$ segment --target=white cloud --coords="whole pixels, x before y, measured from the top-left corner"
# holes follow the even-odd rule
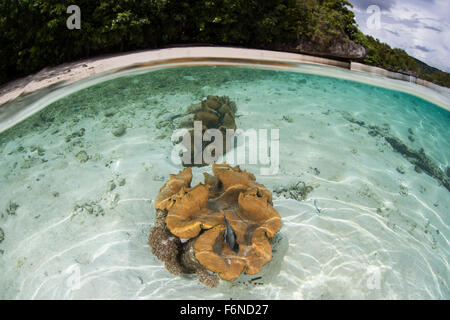
[[[402,0],[353,0],[356,19],[361,30],[365,33],[373,36],[383,42],[387,43],[391,46],[404,49],[409,54],[423,61],[432,66],[436,67],[445,71],[450,72],[450,52],[449,48],[450,40],[450,25],[448,22],[448,16],[450,13],[450,1],[444,0],[412,0],[408,1]],[[381,29],[377,30],[368,28],[366,22],[370,14],[366,13],[366,5],[375,4],[379,4],[382,3],[381,10]]]

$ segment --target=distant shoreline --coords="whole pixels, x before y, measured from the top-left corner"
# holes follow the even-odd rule
[[[393,72],[380,68],[362,64],[342,61],[326,58],[295,53],[254,49],[237,48],[233,47],[200,46],[198,47],[178,47],[138,51],[127,53],[105,55],[63,64],[53,67],[46,68],[34,74],[8,82],[0,87],[0,109],[18,98],[24,98],[32,94],[45,89],[54,89],[65,86],[90,77],[118,71],[123,69],[149,65],[155,65],[192,59],[223,59],[255,61],[269,64],[278,62],[296,64],[301,63],[334,67],[368,73],[393,79],[409,81],[411,77],[403,74]],[[412,77],[414,82],[438,92],[445,97],[450,100],[450,89],[433,84],[427,81]]]

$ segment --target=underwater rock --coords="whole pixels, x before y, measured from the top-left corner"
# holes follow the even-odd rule
[[[39,146],[34,146],[34,145],[30,147],[30,152],[35,152],[37,151],[38,156],[44,156],[45,154],[45,149],[43,147]]]
[[[111,117],[115,115],[115,111],[113,110],[107,110],[104,112],[104,116],[107,117]]]
[[[182,140],[182,142],[191,153],[190,157],[190,161],[182,161],[184,166],[204,166],[210,164],[203,161],[199,164],[194,164],[195,155],[203,154],[203,151],[210,145],[214,143],[214,141],[203,141],[202,137],[207,129],[219,129],[223,137],[222,145],[224,148],[223,153],[219,154],[218,150],[214,150],[213,156],[216,158],[227,152],[226,147],[226,129],[236,129],[235,116],[237,109],[235,102],[231,101],[228,96],[219,97],[210,95],[200,103],[189,106],[186,111],[186,115],[179,115],[176,120],[176,124],[178,128],[184,128],[191,129]],[[202,135],[198,138],[202,141],[200,150],[194,144],[194,121],[201,121],[202,123],[201,133],[197,133]],[[175,143],[180,143],[180,141],[176,141]]]
[[[69,135],[65,137],[65,142],[69,142],[73,139],[75,138],[84,136],[85,130],[85,128],[81,128],[80,130],[76,131]]]
[[[20,206],[16,203],[15,202],[9,201],[8,205],[6,209],[7,216],[8,215],[16,215],[16,211],[19,207]]]
[[[445,186],[448,191],[450,191],[450,178],[446,177],[443,171],[425,154],[423,148],[418,151],[408,148],[399,138],[388,136],[384,136],[385,140],[391,145],[393,149],[401,154],[406,157],[408,161],[425,172],[426,173],[437,180]]]
[[[292,123],[293,121],[292,117],[285,115],[282,117],[282,120],[289,122],[287,123]]]
[[[408,188],[406,186],[402,185],[400,185],[400,189],[399,194],[403,196],[407,196],[409,192]]]
[[[372,136],[379,136],[385,139],[391,146],[393,150],[401,154],[408,161],[415,166],[415,171],[419,173],[424,172],[435,179],[449,191],[450,191],[450,177],[436,164],[426,155],[424,149],[415,150],[410,148],[402,141],[398,138],[392,135],[390,132],[389,126],[385,124],[381,127],[366,124],[362,121],[355,120],[348,112],[342,112],[343,117],[348,121],[356,124],[369,130],[369,134]]]
[[[75,215],[80,214],[86,213],[90,215],[93,215],[97,217],[101,215],[103,217],[105,213],[104,210],[100,205],[93,201],[92,201],[79,205],[75,205],[74,209],[73,211]]]
[[[272,253],[271,242],[281,227],[281,217],[272,205],[272,194],[264,185],[256,183],[255,178],[252,174],[241,170],[239,166],[231,167],[226,164],[212,164],[214,176],[204,173],[205,183],[190,187],[192,176],[191,168],[187,168],[176,175],[170,175],[169,181],[162,187],[155,201],[156,217],[155,225],[151,231],[148,242],[156,256],[164,262],[168,271],[175,274],[184,273],[194,273],[204,285],[215,287],[220,283],[218,277],[224,280],[232,280],[242,274],[257,274],[265,264],[271,260]]]
[[[313,191],[314,188],[312,186],[306,185],[306,183],[302,181],[300,181],[296,183],[286,187],[279,187],[274,190],[274,193],[278,196],[282,196],[288,199],[293,199],[299,201],[305,201],[309,193]]]
[[[112,191],[116,188],[116,183],[115,185],[114,181],[109,181],[107,187],[107,191],[111,192]]]
[[[94,153],[94,155],[90,158],[94,161],[99,161],[103,158],[102,157],[99,153]]]
[[[41,163],[46,162],[46,161],[47,160],[36,157],[28,156],[28,158],[24,160],[22,164],[20,166],[21,169],[28,169]]]
[[[126,183],[126,179],[124,178],[120,178],[118,181],[118,185],[120,186],[124,186]]]
[[[80,163],[84,163],[88,161],[89,157],[85,151],[82,151],[78,152],[75,156]]]
[[[3,242],[5,238],[5,234],[2,228],[0,228],[0,243],[1,243]]]
[[[118,126],[112,130],[112,134],[117,137],[120,137],[124,135],[126,131],[126,126],[122,124]]]
[[[399,166],[396,168],[397,172],[399,172],[401,174],[405,174],[405,170],[403,166]]]

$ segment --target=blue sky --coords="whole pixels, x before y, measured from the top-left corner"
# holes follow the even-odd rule
[[[367,34],[371,35],[388,44],[392,47],[402,48],[411,55],[421,60],[430,65],[445,71],[450,72],[450,0],[349,0],[354,6],[353,10],[356,16],[356,20],[361,31]],[[377,5],[381,10],[380,23],[380,29],[370,28],[367,23],[368,19],[373,13],[371,12],[367,13],[367,8],[372,5]]]

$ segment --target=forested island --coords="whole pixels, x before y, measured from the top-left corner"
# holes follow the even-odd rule
[[[362,33],[358,28],[351,7],[351,1],[343,0],[176,0],[78,0],[75,4],[81,8],[81,29],[69,30],[66,25],[69,15],[66,10],[74,2],[65,0],[2,0],[0,6],[0,84],[37,71],[45,67],[103,54],[168,47],[178,45],[221,45],[295,52],[355,61],[419,77],[443,86],[450,87],[450,74],[429,66],[407,54],[404,50],[394,48]]]

